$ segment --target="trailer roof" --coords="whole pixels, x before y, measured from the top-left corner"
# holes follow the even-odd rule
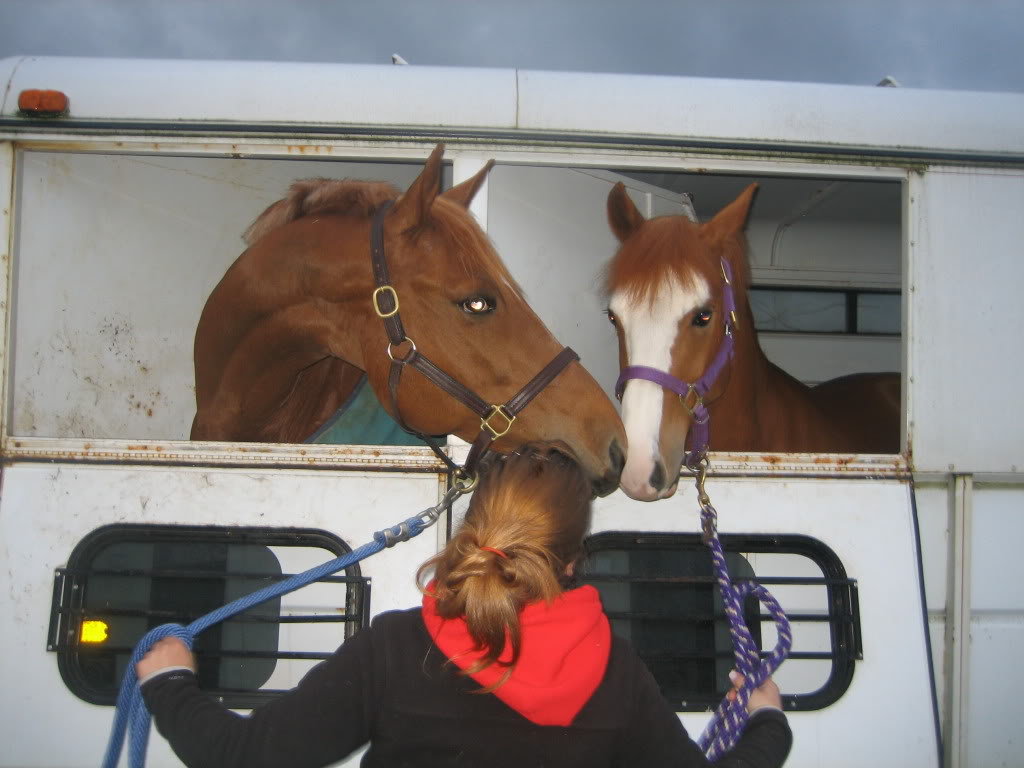
[[[23,57],[0,60],[0,131],[38,123],[18,114],[18,94],[24,89],[56,89],[70,97],[70,113],[50,124],[204,130],[275,129],[290,133],[379,132],[423,132],[577,137],[599,141],[616,139],[739,147],[934,155],[982,155],[1019,162],[1024,155],[1024,95],[1015,94],[657,76],[383,65]]]

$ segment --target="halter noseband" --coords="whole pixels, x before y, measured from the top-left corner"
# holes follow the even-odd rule
[[[621,372],[615,387],[616,397],[621,400],[626,383],[634,378],[650,381],[677,394],[692,418],[689,436],[690,449],[685,458],[686,466],[693,466],[709,448],[709,414],[704,399],[733,354],[734,342],[733,330],[738,327],[731,269],[726,259],[720,261],[724,281],[723,300],[725,334],[714,359],[699,379],[693,383],[687,383],[665,371],[646,366],[627,366]]]
[[[370,250],[375,283],[372,301],[375,312],[383,320],[389,341],[387,352],[392,362],[388,379],[389,393],[396,419],[402,428],[424,440],[453,473],[472,487],[476,466],[494,441],[507,433],[521,411],[571,362],[580,358],[567,346],[515,395],[503,405],[489,404],[418,351],[414,342],[406,334],[400,318],[398,294],[390,282],[384,246],[383,223],[385,215],[393,203],[389,200],[376,211],[372,224]],[[408,426],[398,409],[398,389],[402,371],[407,366],[411,366],[442,390],[456,399],[481,418],[480,431],[472,444],[464,467],[460,467],[451,460],[430,437]],[[407,342],[410,349],[402,356],[396,355],[396,348]]]

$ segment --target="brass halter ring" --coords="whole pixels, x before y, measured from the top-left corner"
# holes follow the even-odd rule
[[[398,345],[391,344],[390,341],[387,347],[387,354],[392,361],[398,363],[405,363],[409,358],[413,354],[417,351],[414,341],[406,335]],[[400,358],[395,357],[392,350],[405,342],[409,343],[411,347],[410,351],[404,356]]]

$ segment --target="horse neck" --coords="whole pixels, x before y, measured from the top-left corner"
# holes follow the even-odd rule
[[[372,316],[370,299],[373,291],[373,281],[368,250],[369,224],[340,217],[324,217],[297,220],[287,227],[281,242],[269,242],[270,259],[278,257],[271,270],[278,287],[269,298],[275,312],[296,342],[296,359],[309,363],[330,355],[364,369],[363,339]],[[300,256],[284,258],[282,247],[294,254],[298,247]]]
[[[753,445],[768,450],[781,450],[786,447],[779,442],[794,429],[787,422],[800,421],[803,413],[813,409],[808,388],[772,363],[762,350],[754,326],[753,314],[746,302],[741,302],[738,311],[738,328],[735,332],[733,359],[720,376],[721,393],[708,405],[711,418],[711,444],[717,450],[748,450]]]
[[[332,216],[312,220],[300,219],[262,238],[240,257],[213,292],[202,315],[196,337],[196,360],[197,390],[207,394],[225,386],[225,378],[235,382],[298,372],[329,355],[363,368],[361,340],[370,317],[371,273],[368,255],[362,254],[369,233],[352,232],[352,225]],[[352,245],[353,253],[343,253],[343,243],[364,243],[360,249]]]

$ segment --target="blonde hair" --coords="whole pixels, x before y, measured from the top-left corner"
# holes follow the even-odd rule
[[[423,564],[416,575],[421,585],[427,572],[434,571],[434,582],[424,591],[436,598],[436,612],[445,619],[464,618],[477,650],[485,651],[482,659],[464,671],[471,675],[495,663],[508,668],[503,678],[485,691],[494,690],[506,681],[519,658],[521,643],[519,614],[527,604],[541,600],[551,602],[564,590],[567,568],[581,556],[583,539],[590,524],[591,487],[583,472],[571,459],[551,448],[528,447],[507,456],[495,457],[484,470],[463,522],[444,550]],[[511,660],[499,661],[507,641],[511,648]]]

